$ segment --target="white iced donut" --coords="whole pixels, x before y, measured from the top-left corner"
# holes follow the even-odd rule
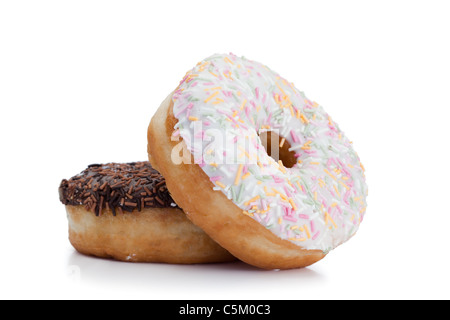
[[[150,160],[166,178],[167,185],[172,195],[193,222],[201,227],[214,239],[238,258],[263,268],[283,268],[302,267],[317,261],[355,234],[365,214],[367,190],[363,167],[349,140],[321,106],[309,100],[290,82],[260,63],[230,54],[216,54],[200,62],[187,73],[171,97],[164,102],[151,122],[149,129]],[[192,157],[193,164],[186,163],[190,157],[175,160],[174,152],[180,144],[178,138]],[[269,131],[271,138],[270,148],[280,152],[281,160],[269,154],[261,139]],[[204,190],[192,190],[192,181],[207,179]],[[237,232],[226,232],[219,226],[228,223]],[[262,231],[271,245],[264,245],[259,235]],[[186,180],[175,177],[177,172],[185,176]],[[156,155],[150,151],[168,149]]]

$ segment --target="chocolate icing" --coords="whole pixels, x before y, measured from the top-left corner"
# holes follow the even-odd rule
[[[59,196],[60,200],[64,205],[83,206],[89,211],[94,212],[97,216],[101,214],[103,209],[110,209],[114,215],[125,212],[131,212],[136,209],[140,211],[144,208],[157,208],[178,207],[173,200],[166,186],[165,180],[161,174],[153,168],[149,162],[133,162],[131,163],[121,163],[93,164],[79,174],[67,180],[62,180],[59,189]]]

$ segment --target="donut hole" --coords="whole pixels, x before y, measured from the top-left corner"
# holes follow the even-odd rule
[[[286,168],[292,168],[297,162],[294,151],[288,151],[291,146],[289,142],[281,137],[275,132],[271,131],[261,131],[259,134],[262,144],[269,156],[273,158],[277,163],[280,159]],[[280,147],[281,143],[283,145]]]

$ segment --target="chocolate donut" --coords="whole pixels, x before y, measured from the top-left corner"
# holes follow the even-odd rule
[[[199,228],[189,221],[182,210],[172,199],[162,175],[151,166],[149,162],[92,164],[79,174],[67,180],[62,180],[59,187],[59,199],[66,207],[69,226],[69,239],[74,248],[81,253],[106,258],[111,258],[122,261],[175,263],[184,264],[232,261],[234,257],[216,243]]]

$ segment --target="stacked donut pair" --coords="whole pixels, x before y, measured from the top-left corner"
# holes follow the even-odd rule
[[[230,54],[216,54],[200,62],[184,76],[176,89],[166,98],[152,118],[148,130],[148,147],[149,163],[95,165],[69,180],[63,180],[60,187],[60,198],[67,207],[69,222],[69,238],[76,249],[87,254],[112,257],[121,260],[181,263],[195,263],[229,261],[237,258],[249,264],[266,269],[284,269],[304,267],[322,259],[330,251],[346,241],[355,234],[365,214],[367,190],[363,167],[349,140],[321,106],[309,100],[291,83],[260,63]]]

